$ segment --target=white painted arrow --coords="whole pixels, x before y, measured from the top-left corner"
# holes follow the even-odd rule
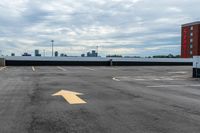
[[[81,93],[70,91],[62,90],[52,95],[53,96],[61,96],[70,104],[84,104],[87,103],[76,95],[84,95]]]

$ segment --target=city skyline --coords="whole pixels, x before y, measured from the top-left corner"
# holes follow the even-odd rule
[[[17,56],[30,56],[41,57],[45,57],[45,56],[49,57],[48,54],[47,56],[45,50],[41,51],[39,49],[35,49],[34,52],[34,53],[33,55],[31,51],[31,53],[26,52],[22,53],[24,54],[18,55]],[[92,50],[90,51],[86,52],[88,53],[83,53],[77,56],[78,58],[78,56],[81,57],[98,57],[98,54],[96,50]],[[62,56],[60,57],[74,56],[72,55],[67,55],[66,51],[65,53],[59,53],[59,51],[52,51],[52,55],[50,57],[57,57]],[[16,56],[15,54],[16,53],[11,53],[10,57],[11,56]],[[4,56],[10,56],[8,55],[1,55]]]
[[[42,1],[36,0],[35,1],[25,0],[14,1],[8,0],[3,0],[0,5],[0,26],[1,30],[0,35],[0,50],[2,54],[7,55],[14,53],[19,56],[25,52],[35,55],[33,49],[45,50],[47,56],[51,56],[51,40],[55,40],[54,45],[54,51],[58,51],[70,55],[80,56],[80,54],[85,53],[94,49],[95,50],[98,45],[98,53],[102,56],[116,54],[134,56],[134,55],[141,56],[162,55],[173,54],[175,55],[180,54],[181,44],[181,25],[189,22],[198,21],[197,13],[200,9],[198,7],[200,1],[196,0],[186,1],[176,0],[165,0],[153,2],[150,0],[114,0],[110,1],[106,0],[99,1],[95,0],[87,0],[83,1],[79,0],[73,1],[60,1],[46,0]]]

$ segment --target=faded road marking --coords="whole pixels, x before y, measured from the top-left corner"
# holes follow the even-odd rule
[[[176,74],[186,74],[188,72],[182,71],[178,71],[176,72],[169,72],[167,73]]]
[[[115,81],[121,81],[115,77],[111,78]]]
[[[32,71],[35,72],[35,68],[36,67],[32,66]]]
[[[146,79],[136,79],[134,80],[140,81],[144,81]]]
[[[86,102],[77,96],[78,95],[84,95],[81,93],[75,92],[63,90],[60,91],[52,95],[53,96],[61,96],[70,104],[83,104],[88,103]]]
[[[101,67],[102,69],[113,70],[120,70],[118,68],[107,66],[109,67]]]
[[[83,67],[83,68],[89,70],[94,71],[96,70],[88,67]]]
[[[147,86],[145,87],[152,88],[158,88],[167,87],[165,88],[170,87],[200,87],[200,84],[196,84],[192,85],[165,85],[151,86]]]
[[[59,69],[63,71],[65,71],[67,70],[62,67],[56,67]]]
[[[175,75],[170,77],[174,78],[184,78],[188,76],[186,75]]]
[[[6,67],[0,67],[0,71],[4,70]]]
[[[134,77],[128,76],[119,76],[114,78],[117,79],[121,81],[165,81],[180,80],[187,80],[184,78],[174,78],[171,76],[167,76],[165,77],[161,76],[163,77],[155,76],[138,76]]]

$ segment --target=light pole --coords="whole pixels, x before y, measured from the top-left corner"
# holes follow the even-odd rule
[[[52,58],[54,54],[54,48],[53,50],[54,44],[54,40],[51,40],[52,44]]]
[[[45,58],[45,48],[43,51],[43,55]]]
[[[97,44],[96,48],[97,52],[97,58],[98,56],[99,52],[98,54],[99,51],[98,50],[99,46]]]

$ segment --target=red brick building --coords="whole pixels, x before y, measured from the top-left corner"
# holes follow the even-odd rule
[[[182,36],[181,43],[182,41],[181,48],[181,58],[192,58],[194,56],[200,56],[200,21],[196,22],[195,22],[182,25]]]

